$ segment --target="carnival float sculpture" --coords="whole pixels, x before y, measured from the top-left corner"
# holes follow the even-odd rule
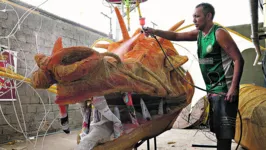
[[[239,115],[238,116],[236,122],[236,130],[235,141],[238,142],[241,140],[241,146],[247,149],[252,150],[259,150],[266,149],[265,140],[266,142],[266,127],[265,123],[266,117],[265,113],[266,109],[266,88],[263,87],[250,84],[242,84],[240,88],[239,107],[239,111],[241,115],[241,119]]]
[[[101,119],[95,122],[97,127],[94,131],[92,126],[81,141],[79,149],[87,148],[91,146],[95,149],[132,149],[140,141],[154,137],[171,128],[176,118],[182,109],[190,103],[194,92],[193,82],[189,72],[185,73],[181,66],[189,59],[185,56],[180,56],[170,41],[160,38],[156,42],[156,39],[141,34],[141,29],[138,29],[131,38],[128,33],[124,22],[118,8],[114,8],[122,31],[123,40],[108,44],[96,44],[95,47],[100,47],[108,50],[104,53],[100,53],[91,48],[78,46],[63,48],[61,37],[55,43],[51,57],[43,54],[36,54],[35,59],[39,69],[32,74],[32,83],[35,88],[47,89],[56,83],[57,91],[57,95],[55,103],[61,106],[65,106],[69,104],[80,103],[92,98],[91,102],[96,109],[101,113],[108,111],[108,115],[102,115]],[[122,130],[121,134],[116,137],[111,135],[115,129],[114,125],[119,122],[117,118],[121,121],[122,125],[120,128]],[[169,29],[174,32],[185,21],[181,21]],[[96,138],[97,131],[106,133],[107,137],[100,137]],[[97,106],[96,101],[105,106],[103,108]],[[93,134],[95,137],[86,140],[86,136],[90,136]],[[109,111],[116,107],[116,113]],[[97,139],[97,141],[90,142],[91,139]],[[93,114],[93,120],[97,114]]]

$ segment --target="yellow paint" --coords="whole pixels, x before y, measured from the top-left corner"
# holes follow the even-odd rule
[[[11,78],[12,79],[25,82],[31,84],[31,79],[25,77],[16,73],[15,73],[12,71],[8,69],[1,67],[0,68],[0,76],[3,77]],[[57,87],[54,85],[53,85],[47,90],[53,93],[57,93]]]

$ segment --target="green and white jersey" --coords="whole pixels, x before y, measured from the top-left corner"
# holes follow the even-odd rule
[[[213,27],[212,27],[207,35],[203,35],[202,31],[199,31],[197,45],[198,43],[198,52],[199,62],[204,81],[205,81],[207,91],[220,92],[226,92],[228,91],[232,81],[233,77],[233,71],[234,66],[233,61],[222,48],[217,41],[216,38],[215,34],[217,30],[226,30],[221,27],[217,25],[213,25]]]

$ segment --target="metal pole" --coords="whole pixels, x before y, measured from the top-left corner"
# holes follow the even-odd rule
[[[150,146],[149,139],[147,141],[147,150],[150,150]]]
[[[262,26],[266,27],[266,0],[263,0],[263,13],[264,21],[264,25]]]
[[[264,79],[264,87],[266,87],[266,59],[265,55],[266,53],[264,52],[263,51],[262,63],[262,67]],[[263,0],[263,19],[264,23],[263,24],[264,29],[264,33],[265,35],[266,21],[266,0]],[[266,38],[264,41],[264,46],[266,42]]]
[[[211,148],[217,148],[217,146],[215,145],[202,145],[196,144],[192,144],[192,147],[198,147]]]
[[[112,18],[110,17],[106,14],[102,12],[100,13],[105,16],[105,17],[109,19],[110,29],[109,33],[109,37],[112,39],[113,38],[112,33]]]
[[[154,150],[157,150],[157,147],[156,136],[154,138]]]

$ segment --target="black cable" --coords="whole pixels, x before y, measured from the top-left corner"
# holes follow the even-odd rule
[[[224,94],[220,93],[212,92],[214,91],[204,89],[199,87],[194,84],[193,84],[188,81],[181,75],[180,75],[183,80],[192,86],[200,90],[204,91],[208,93],[216,94],[218,95],[225,96]],[[158,44],[160,48],[164,54],[166,58],[174,70],[178,73],[178,72],[174,66],[173,65],[171,61],[164,50],[160,43],[155,35],[151,34],[150,33],[151,37],[153,37],[155,39]],[[237,150],[240,144],[242,137],[242,119],[239,109],[237,111],[239,115],[240,119],[240,138],[237,146],[236,149]],[[220,82],[218,80],[216,84]],[[215,86],[214,84],[213,88]]]
[[[217,94],[218,95],[225,96],[225,95],[221,93],[217,93],[210,90],[207,90],[197,86],[196,85],[191,83],[188,81],[182,76],[181,77],[182,79],[189,84],[194,87],[200,90],[204,91],[208,93]],[[160,43],[155,35],[150,35],[154,38],[155,38],[156,41],[160,47],[164,54],[167,59],[167,60],[175,71],[178,73],[178,72],[171,62],[171,61],[164,50],[163,49]],[[218,80],[216,84],[220,83],[219,82]],[[215,86],[214,84],[213,88]]]
[[[237,145],[236,150],[237,150],[241,142],[242,136],[242,132],[243,128],[242,123],[242,117],[238,108],[238,112],[240,120],[240,136],[239,141]]]

